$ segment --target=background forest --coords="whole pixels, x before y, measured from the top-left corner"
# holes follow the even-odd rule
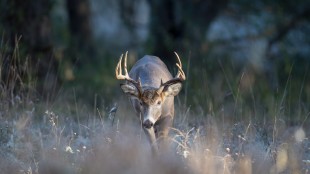
[[[144,173],[149,170],[158,173],[193,173],[310,173],[310,143],[307,137],[310,132],[309,119],[310,107],[310,3],[306,0],[215,0],[40,0],[30,0],[26,2],[19,0],[0,0],[0,129],[1,158],[0,167],[7,173],[96,173],[100,171],[122,173],[130,168],[129,173]],[[139,127],[128,101],[119,88],[120,82],[115,79],[115,67],[121,54],[129,51],[129,69],[137,60],[145,55],[154,55],[159,57],[166,63],[173,75],[176,71],[174,50],[180,55],[187,78],[183,85],[182,93],[176,99],[176,119],[172,133],[173,148],[178,155],[173,153],[164,159],[173,159],[171,163],[158,159],[143,160],[149,156],[147,143],[140,143],[145,137],[136,139],[140,131],[128,127]],[[127,163],[134,152],[135,162]],[[152,167],[140,168],[140,162]],[[113,160],[124,167],[114,167]],[[128,137],[127,132],[136,132]]]

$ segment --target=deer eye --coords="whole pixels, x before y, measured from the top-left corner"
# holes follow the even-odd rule
[[[160,105],[161,103],[161,101],[158,101],[157,104]]]
[[[139,105],[142,106],[143,102],[142,104],[142,101],[139,101]]]

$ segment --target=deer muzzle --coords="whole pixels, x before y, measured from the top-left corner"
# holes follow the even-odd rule
[[[151,118],[148,118],[144,119],[143,123],[143,127],[147,129],[151,129],[149,128],[153,127],[155,121],[153,121],[155,120]]]

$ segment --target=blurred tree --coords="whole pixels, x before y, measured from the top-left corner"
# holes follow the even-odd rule
[[[132,39],[130,39],[130,42],[129,49],[136,50],[138,46],[137,33],[135,29],[139,27],[140,24],[139,23],[136,19],[138,15],[138,8],[139,2],[140,4],[142,0],[119,0],[120,12],[120,16],[121,18],[128,30]]]
[[[301,22],[303,21],[310,20],[310,3],[306,2],[299,4],[297,7],[293,7],[294,8],[296,9],[293,14],[289,15],[291,16],[289,20],[283,20],[285,19],[279,20],[279,25],[278,23],[274,33],[270,39],[269,38],[267,53],[271,54],[270,53],[270,50],[273,45],[280,41],[292,30]],[[291,7],[289,9],[293,8]]]
[[[280,2],[283,3],[282,9],[276,9],[278,8],[277,4],[270,4],[266,3],[266,6],[268,6],[275,10],[273,15],[277,16],[277,20],[274,27],[275,28],[271,35],[268,38],[268,42],[265,53],[268,63],[271,68],[267,69],[265,73],[269,81],[270,86],[273,90],[277,90],[279,86],[279,83],[275,61],[276,58],[284,59],[283,55],[279,55],[279,51],[274,51],[278,44],[282,42],[286,38],[289,33],[297,28],[299,24],[310,19],[310,6],[309,2],[301,0],[299,3],[292,3],[288,1]],[[280,10],[281,12],[279,15]]]
[[[186,49],[192,51],[198,58],[202,45],[205,40],[205,36],[208,28],[212,22],[226,5],[229,0],[200,0],[196,1],[192,0],[185,0],[181,1],[173,0],[148,0],[151,10],[150,38],[152,43],[154,55],[159,56],[171,66],[175,61],[173,51],[178,51]]]
[[[280,44],[284,44],[285,38],[292,32],[296,32],[296,28],[301,24],[309,21],[310,17],[310,3],[306,0],[299,0],[295,1],[285,0],[282,1],[278,0],[266,1],[268,0],[258,1],[253,1],[253,2],[242,0],[237,0],[230,4],[229,10],[235,17],[239,19],[245,16],[250,16],[254,15],[263,17],[263,15],[267,14],[268,18],[262,21],[258,21],[257,23],[264,23],[262,29],[257,29],[259,30],[257,39],[263,38],[266,42],[266,46],[264,52],[261,57],[261,62],[265,62],[265,66],[263,71],[269,82],[270,88],[274,90],[277,90],[279,86],[279,80],[278,82],[279,75],[284,74],[284,72],[278,75],[277,72],[276,59],[282,59],[290,57],[291,58],[297,56],[290,55],[289,57],[284,51],[280,49]],[[240,40],[248,40],[247,35]],[[232,40],[232,44],[235,44],[236,40]],[[285,45],[286,49],[291,46]],[[253,36],[249,38],[253,40]],[[310,35],[306,33],[305,35]]]
[[[20,53],[19,59],[25,59],[27,54],[31,58],[29,59],[30,67],[33,72],[34,77],[38,77],[37,85],[39,91],[43,96],[48,97],[54,92],[58,84],[57,71],[57,62],[53,56],[53,44],[51,38],[51,29],[50,14],[54,0],[49,0],[41,1],[31,0],[26,2],[21,0],[0,0],[1,22],[1,26],[4,31],[4,40],[7,41],[8,51],[8,55],[3,56],[3,67],[5,68],[1,78],[6,81],[10,80],[9,72],[13,61],[13,51],[18,41],[20,45]]]
[[[258,21],[257,23],[262,22],[265,28],[261,29],[258,29],[260,32],[257,37],[241,36],[244,38],[233,38],[230,42],[235,42],[239,40],[243,40],[252,39],[260,37],[265,37],[268,41],[268,45],[266,51],[267,55],[269,56],[272,47],[283,40],[286,36],[303,22],[309,21],[310,17],[310,3],[306,0],[298,0],[294,1],[288,0],[268,0],[258,1],[260,0],[252,1],[240,0],[236,0],[229,4],[231,5],[228,8],[230,15],[237,19],[244,18],[254,15],[262,17],[259,18],[264,18],[263,14],[269,15],[268,18],[263,21]]]
[[[79,59],[83,59],[77,62],[77,66],[81,66],[81,63],[89,61],[92,61],[89,59],[87,59],[87,56],[92,56],[92,58],[95,58],[95,51],[93,43],[93,39],[90,20],[91,14],[90,5],[89,0],[67,0],[66,3],[69,20],[69,27],[71,35],[70,49],[69,53],[71,56],[73,61],[78,58]]]

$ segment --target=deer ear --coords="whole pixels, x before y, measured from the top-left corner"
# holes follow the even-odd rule
[[[120,86],[124,93],[127,95],[135,97],[139,97],[139,91],[134,85],[130,84],[121,84]]]
[[[179,83],[172,84],[166,87],[165,86],[163,93],[166,94],[164,95],[168,97],[170,96],[174,96],[178,95],[178,94],[180,91],[182,87],[182,85],[179,81]]]

